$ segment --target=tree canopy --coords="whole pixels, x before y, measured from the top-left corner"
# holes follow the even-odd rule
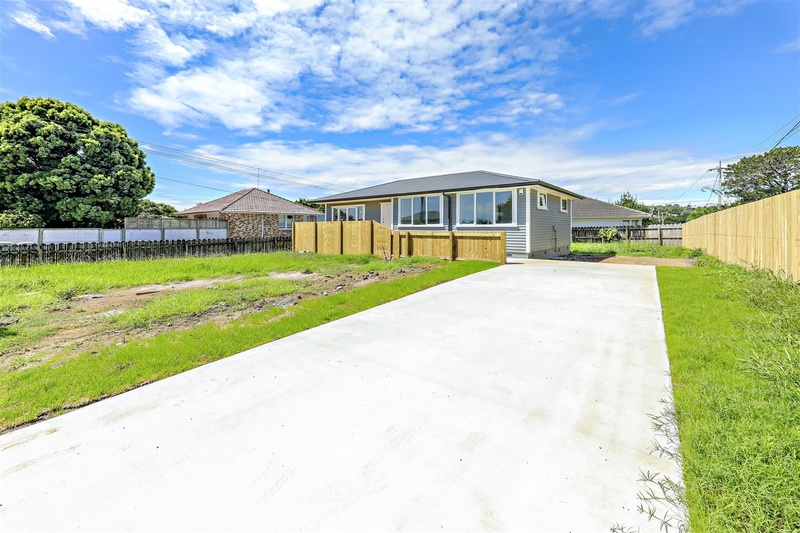
[[[300,198],[294,202],[324,213],[324,205],[310,202],[310,201],[304,198]]]
[[[136,216],[140,208],[140,201],[154,189],[154,174],[145,162],[145,155],[121,125],[97,120],[85,110],[73,104],[50,98],[23,98],[18,101],[0,104],[0,213],[10,211],[39,216],[46,226],[83,227],[96,226],[105,227],[118,225],[125,216]]]
[[[627,191],[621,195],[619,200],[615,201],[614,203],[621,206],[645,212],[650,212],[650,207],[646,205],[642,204],[638,202],[638,197],[631,194],[630,191]]]
[[[171,205],[165,203],[155,202],[144,198],[140,203],[140,207],[139,212],[136,216],[144,218],[175,218],[178,212],[176,208]]]
[[[721,187],[726,196],[733,197],[743,202],[750,202],[791,191],[800,188],[800,146],[788,146],[775,148],[763,154],[742,158],[738,162],[728,165],[722,180]]]

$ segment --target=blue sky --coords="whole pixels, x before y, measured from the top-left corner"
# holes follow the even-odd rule
[[[259,174],[261,187],[291,199],[313,197],[402,178],[480,169],[538,178],[599,199],[615,199],[627,189],[645,203],[707,203],[710,194],[700,189],[715,182],[710,167],[769,149],[800,116],[800,5],[797,1],[667,0],[650,2],[615,0],[544,2],[401,1],[327,2],[312,0],[68,0],[60,1],[4,0],[0,33],[0,97],[9,101],[24,96],[53,97],[75,103],[102,120],[118,122],[144,147],[158,184],[150,198],[184,208],[257,183]],[[194,165],[160,155],[154,144],[248,165],[243,174]],[[796,135],[783,145],[799,143]]]

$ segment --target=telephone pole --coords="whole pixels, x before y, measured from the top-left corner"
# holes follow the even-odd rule
[[[723,168],[720,160],[717,167],[712,168],[708,169],[709,172],[713,171],[717,171],[717,176],[715,179],[714,185],[711,187],[704,187],[700,190],[705,191],[709,191],[713,193],[717,194],[718,198],[717,202],[717,206],[720,207],[722,203],[722,191],[717,185],[721,186],[722,180],[722,176]]]

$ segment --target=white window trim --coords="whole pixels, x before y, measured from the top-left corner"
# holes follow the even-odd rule
[[[294,221],[294,217],[298,216],[302,216],[303,215],[285,214],[279,214],[278,217],[278,229],[283,230],[291,230],[292,228],[292,224]],[[282,226],[281,223],[281,218],[282,216],[284,220],[289,220],[285,217],[289,217],[290,215],[292,218],[292,223],[289,223],[288,227]]]
[[[351,208],[355,208],[357,214],[360,206],[362,209],[363,218],[359,221],[362,221],[366,220],[366,213],[365,204],[345,204],[343,205],[331,206],[331,221],[341,221],[339,220],[334,220],[333,214],[333,210],[346,209]],[[360,220],[356,217],[356,221]],[[346,220],[340,222],[347,222]]]
[[[430,228],[434,227],[436,228],[445,226],[445,208],[444,195],[440,194],[418,194],[399,197],[397,199],[397,228]],[[402,214],[401,201],[404,199],[412,199],[412,223],[413,221],[413,198],[417,198],[422,197],[426,198],[435,197],[439,198],[440,212],[440,222],[437,224],[427,224],[428,214],[428,201],[425,202],[425,224],[401,224]]]
[[[544,210],[548,210],[548,196],[547,192],[537,191],[537,209]],[[544,206],[540,206],[540,201],[541,196],[544,196]]]
[[[569,212],[569,208],[567,207],[565,210],[564,206],[564,202],[568,202],[567,203],[566,205],[569,206],[569,200],[566,198],[561,198],[560,201],[560,208],[561,212],[565,212],[563,213]]]
[[[494,227],[507,228],[517,226],[517,198],[516,189],[502,188],[496,188],[494,189],[483,189],[459,192],[456,196],[456,221],[455,228],[481,228]],[[469,194],[476,195],[479,193],[492,192],[490,193],[503,192],[507,192],[510,191],[512,200],[512,222],[499,224],[494,222],[490,224],[464,224],[460,223],[461,217],[460,211],[461,207],[461,199],[462,194]]]

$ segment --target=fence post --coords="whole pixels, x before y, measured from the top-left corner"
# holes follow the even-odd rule
[[[449,248],[449,260],[453,262],[456,258],[457,254],[456,255],[455,244],[454,234],[453,230],[448,232]]]
[[[658,239],[659,245],[663,245],[662,227],[660,223],[658,226]]]
[[[313,227],[314,228],[313,233],[313,251],[314,253],[318,253],[318,229],[320,222],[315,221]]]
[[[292,242],[292,251],[295,252],[297,251],[297,246],[296,242],[297,242],[295,231],[296,225],[295,227],[296,222],[293,221],[292,226],[291,234]]]
[[[344,237],[343,226],[343,222],[339,220],[338,225],[338,253],[339,255],[343,255],[343,245]]]

